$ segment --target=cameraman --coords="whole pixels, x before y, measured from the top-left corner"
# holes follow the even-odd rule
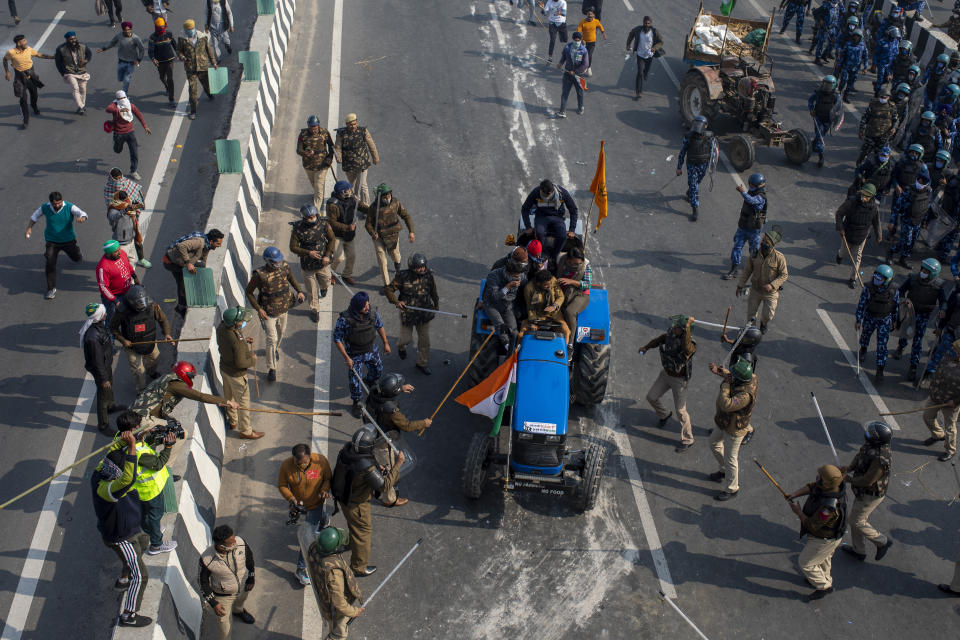
[[[289,502],[292,525],[303,513],[306,521],[315,526],[315,533],[328,524],[328,517],[323,508],[325,500],[331,497],[330,488],[332,473],[329,463],[325,456],[311,452],[308,444],[296,444],[292,450],[292,456],[282,462],[279,472],[277,484],[281,494]],[[303,586],[311,585],[311,580],[306,570],[306,563],[302,551],[298,555],[295,575]]]
[[[141,504],[141,527],[151,540],[146,553],[153,555],[170,552],[178,546],[175,541],[163,542],[161,520],[165,512],[165,493],[169,496],[171,502],[175,504],[174,486],[169,472],[165,467],[177,438],[175,433],[167,432],[166,437],[157,443],[152,440],[156,429],[146,429],[136,434],[136,452],[138,472],[134,487],[138,494]],[[131,411],[126,411],[117,418],[117,427],[120,432],[136,431],[140,426],[143,417]],[[160,444],[165,445],[159,455],[154,448]],[[123,444],[119,439],[114,448],[121,448]]]

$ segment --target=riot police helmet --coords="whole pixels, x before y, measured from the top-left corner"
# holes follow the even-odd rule
[[[124,295],[124,302],[133,310],[140,313],[146,309],[150,302],[148,295],[146,293],[145,288],[141,285],[133,285]]]
[[[892,438],[892,431],[889,425],[881,420],[875,420],[866,423],[864,426],[864,437],[866,442],[872,444],[884,445],[890,443]]]
[[[708,123],[708,121],[706,117],[702,115],[697,115],[694,119],[691,125],[691,131],[698,134],[702,134],[706,130]]]
[[[354,452],[361,454],[368,454],[372,452],[377,438],[377,433],[374,425],[366,424],[354,433],[351,440],[351,445]]]
[[[408,260],[408,269],[415,270],[421,268],[426,269],[428,265],[426,257],[421,253],[413,253]]]

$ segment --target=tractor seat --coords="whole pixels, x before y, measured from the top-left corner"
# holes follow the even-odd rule
[[[725,75],[732,78],[740,77],[744,75],[744,71],[738,66],[739,60],[738,58],[730,56],[723,59],[720,65],[720,72]]]

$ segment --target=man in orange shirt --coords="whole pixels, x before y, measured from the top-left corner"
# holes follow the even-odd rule
[[[578,24],[577,31],[581,32],[583,36],[583,41],[588,52],[589,65],[585,75],[592,76],[592,63],[594,59],[594,50],[597,40],[597,31],[599,30],[604,40],[608,39],[607,38],[604,27],[596,17],[593,9],[586,9],[586,17]]]
[[[37,116],[40,112],[38,106],[38,89],[44,87],[33,67],[33,57],[52,60],[53,56],[40,53],[28,45],[26,36],[17,34],[14,38],[15,47],[7,51],[3,58],[3,64],[6,81],[12,80],[8,62],[13,65],[14,93],[19,100],[23,121],[22,128],[26,129],[29,123],[29,114],[27,100],[29,94],[30,105]]]
[[[296,444],[292,450],[292,455],[282,463],[279,471],[277,484],[281,494],[289,502],[291,520],[298,519],[301,513],[305,514],[305,520],[318,531],[326,526],[329,518],[323,508],[325,500],[330,497],[331,469],[326,457],[318,453],[312,453],[307,444]],[[306,563],[301,550],[297,562],[296,576],[303,586],[309,586],[311,581],[306,569]]]

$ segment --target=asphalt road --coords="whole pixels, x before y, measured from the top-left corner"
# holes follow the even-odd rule
[[[809,397],[815,391],[844,464],[860,446],[860,424],[877,416],[879,403],[894,411],[913,408],[924,398],[900,379],[908,363],[891,361],[878,396],[870,396],[829,331],[825,317],[853,347],[856,294],[846,287],[847,268],[834,265],[833,213],[848,185],[858,147],[853,124],[863,110],[867,78],[840,134],[828,140],[827,167],[792,167],[777,149],[759,149],[757,169],[767,176],[771,222],[782,226],[790,277],[759,353],[761,396],[754,420],[758,436],[741,451],[741,492],[732,502],[714,502],[717,487],[705,476],[716,469],[707,441],[718,383],[705,366],[724,357],[716,329],[697,328],[699,350],[688,403],[697,442],[687,454],[674,454],[679,425],[661,430],[643,397],[660,370],[655,353],[640,358],[635,349],[666,328],[667,317],[678,312],[719,323],[730,305],[732,323],[743,324],[746,306],[719,277],[726,269],[740,201],[732,176],[718,169],[713,190],[703,193],[700,222],[689,222],[685,178],[673,178],[682,129],[671,75],[682,79],[686,69],[678,57],[693,15],[689,4],[609,0],[602,14],[611,39],[599,45],[583,117],[551,118],[559,100],[559,74],[532,56],[546,56],[547,30],[524,24],[525,16],[505,2],[355,2],[344,3],[338,115],[356,111],[380,147],[382,163],[371,171],[370,183],[388,182],[415,219],[418,240],[401,251],[423,250],[437,276],[443,307],[468,312],[489,264],[506,252],[502,236],[514,230],[521,197],[544,176],[568,185],[585,211],[600,139],[606,140],[610,216],[587,246],[598,279],[610,289],[614,353],[606,402],[595,411],[573,410],[571,431],[608,448],[606,473],[598,508],[581,516],[564,500],[508,495],[491,485],[476,503],[463,499],[458,482],[469,437],[490,424],[455,404],[444,405],[433,427],[412,445],[420,460],[401,485],[411,502],[400,510],[375,507],[373,561],[382,570],[360,584],[368,594],[419,537],[425,541],[351,630],[353,637],[692,638],[697,635],[658,593],[674,589],[677,604],[710,638],[895,637],[919,631],[934,638],[955,635],[957,605],[939,597],[934,584],[948,580],[957,552],[954,471],[921,443],[928,433],[917,415],[899,418],[890,495],[871,520],[896,541],[884,562],[859,564],[839,555],[833,566],[837,592],[813,605],[802,600],[810,590],[796,568],[798,521],[750,461],[756,455],[789,491],[809,481],[832,458]],[[255,549],[260,570],[247,607],[258,619],[254,627],[235,628],[234,638],[299,638],[319,635],[313,598],[294,579],[295,538],[273,478],[292,444],[314,438],[331,459],[359,424],[346,415],[313,425],[306,419],[256,421],[268,436],[251,444],[230,437],[219,512]],[[5,295],[19,294],[23,311],[58,310],[64,316],[28,325],[3,315],[4,346],[29,374],[5,380],[9,426],[25,431],[3,452],[5,493],[27,485],[51,469],[79,387],[79,375],[55,370],[63,346],[79,364],[74,333],[83,303],[93,294],[92,276],[78,269],[55,303],[43,302],[39,259],[19,242],[4,251],[4,264],[36,273]],[[332,2],[300,4],[287,58],[258,250],[272,243],[286,250],[289,226],[309,190],[292,143],[308,114],[329,118]],[[32,616],[49,636],[68,624],[67,617],[42,614],[82,611],[97,625],[112,613],[113,558],[99,544],[78,472],[61,515],[62,532],[97,546],[94,565],[55,538],[53,566],[44,575]],[[314,377],[330,360],[328,330],[349,296],[338,286],[328,298],[318,331],[302,308],[291,312],[277,383],[260,378],[261,407],[309,410],[316,399],[336,410],[350,407],[345,372],[334,357],[329,380]],[[386,370],[400,371],[418,388],[402,405],[413,419],[429,415],[467,361],[468,322],[438,318],[432,327],[432,378],[416,373],[413,359],[384,358]],[[785,36],[771,43],[783,126],[810,129],[805,103],[823,72]],[[655,65],[642,103],[632,101],[634,66],[622,58],[626,33],[649,13],[666,39],[666,66]],[[36,496],[5,516],[0,611],[5,611],[41,503]],[[372,247],[361,239],[357,280],[371,293],[379,286]],[[381,297],[377,299],[394,346],[400,321]],[[883,249],[868,244],[865,272],[876,266]],[[33,203],[50,187],[41,185],[17,199]],[[56,408],[36,388],[57,385]],[[101,180],[88,175],[90,197],[97,198]],[[173,237],[181,227],[165,222],[160,234]],[[164,297],[171,284],[162,275],[155,285]],[[570,22],[580,19],[580,3],[570,3]],[[98,244],[80,228],[90,256]],[[763,15],[749,0],[739,11]],[[40,440],[41,425],[58,431]],[[193,176],[188,189],[208,184]]]

